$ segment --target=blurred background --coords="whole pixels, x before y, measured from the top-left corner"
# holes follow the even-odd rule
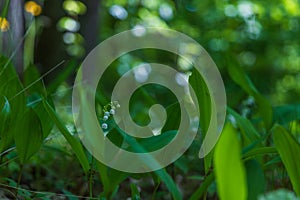
[[[221,71],[227,90],[229,105],[234,105],[242,99],[244,94],[236,94],[238,92],[228,79],[225,69],[233,65],[239,65],[247,72],[258,88],[274,105],[299,102],[300,94],[300,41],[299,37],[300,25],[300,5],[298,0],[255,1],[203,0],[199,1],[193,0],[127,0],[77,1],[68,0],[64,1],[44,1],[43,11],[37,19],[41,27],[37,41],[35,55],[36,63],[40,65],[40,69],[45,72],[62,60],[74,60],[78,62],[82,61],[86,54],[102,41],[119,32],[137,27],[155,26],[173,29],[184,33],[198,41],[209,53]],[[133,66],[136,61],[135,56],[128,56],[118,63],[124,68]],[[179,60],[176,64],[183,69],[189,69]],[[158,53],[151,58],[159,60]],[[165,55],[162,60],[168,60]]]
[[[38,69],[37,74],[42,74],[45,86],[55,105],[56,111],[63,120],[68,130],[72,133],[76,132],[71,113],[71,101],[72,87],[77,70],[87,54],[102,41],[120,32],[134,28],[140,28],[134,34],[144,34],[143,29],[150,26],[174,29],[191,37],[204,47],[219,68],[225,85],[228,105],[254,124],[258,131],[265,133],[267,129],[261,126],[255,116],[257,109],[254,99],[237,84],[229,72],[231,68],[238,67],[245,71],[257,89],[268,101],[272,107],[299,104],[300,90],[300,0],[238,0],[80,0],[38,0],[34,1],[14,0],[1,0],[0,41],[0,54],[12,58],[15,67],[21,79],[26,78],[23,73],[33,65]],[[25,189],[33,189],[37,191],[48,191],[73,195],[89,196],[89,179],[84,176],[79,164],[72,156],[72,150],[58,130],[54,128],[39,152],[24,168],[15,160],[17,152],[11,151],[0,166],[2,182],[16,187],[20,168],[24,171],[21,183]],[[118,58],[105,73],[101,80],[98,88],[102,94],[98,100],[102,107],[110,103],[110,95],[115,84],[121,75],[133,68],[145,63],[155,62],[173,66],[182,73],[187,73],[193,68],[190,64],[168,52],[145,49],[132,52]],[[173,165],[169,166],[167,170],[182,192],[184,200],[193,193],[206,177],[202,160],[197,159],[199,144],[195,142],[186,154]],[[124,199],[132,191],[129,184],[134,182],[143,190],[142,196],[147,200],[152,195],[158,199],[172,199],[165,186],[159,186],[160,182],[152,175],[126,174],[112,170],[112,176],[118,188],[110,193],[115,195],[115,199]],[[271,161],[264,169],[264,174],[268,180],[265,192],[282,187],[293,190],[279,157],[270,157],[263,162]],[[148,102],[149,98],[145,99],[137,99],[131,107],[138,124],[146,124],[149,120],[147,112],[153,102]],[[171,93],[163,88],[148,88],[148,95],[167,105],[174,103],[174,96],[169,97]],[[294,135],[300,142],[299,115],[293,117],[287,126],[294,130]],[[207,199],[217,199],[215,182],[207,188]],[[100,194],[103,188],[100,178],[94,178],[94,194]],[[30,198],[30,192],[24,191],[23,196]],[[285,113],[293,111],[294,107],[289,107]],[[264,145],[272,145],[268,139]],[[40,78],[31,72],[32,77]],[[89,161],[93,159],[89,156]]]

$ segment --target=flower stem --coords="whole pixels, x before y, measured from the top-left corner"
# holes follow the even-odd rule
[[[18,196],[18,191],[21,181],[23,171],[24,167],[23,169],[24,165],[22,164],[21,163],[20,171],[18,177],[18,179],[15,193],[16,200]]]

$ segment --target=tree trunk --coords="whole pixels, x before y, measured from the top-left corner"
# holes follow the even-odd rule
[[[99,38],[100,29],[99,24],[100,26],[100,16],[99,12],[100,12],[101,1],[99,0],[96,0],[92,1],[83,1],[87,7],[87,12],[84,16],[80,17],[81,31],[80,31],[85,39],[85,45],[86,53],[88,54],[92,49],[98,45],[100,37]]]
[[[9,21],[10,25],[10,32],[4,34],[3,40],[3,52],[6,56],[11,57],[13,54],[12,60],[17,72],[18,73],[20,77],[22,77],[23,71],[23,47],[24,39],[23,41],[24,33],[24,0],[10,0],[7,19]]]

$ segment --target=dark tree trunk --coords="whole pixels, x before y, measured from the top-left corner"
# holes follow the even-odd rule
[[[48,18],[49,24],[45,27],[44,27],[42,32],[39,36],[37,40],[37,48],[35,53],[35,57],[36,63],[39,67],[42,74],[46,73],[53,67],[57,64],[64,60],[69,59],[65,51],[65,46],[62,39],[64,33],[57,31],[57,24],[60,18],[64,16],[65,12],[63,11],[62,6],[63,0],[52,0],[50,1],[45,1],[44,3],[43,14]],[[52,73],[45,77],[46,83],[50,80],[54,78],[59,71],[63,69],[60,67]]]
[[[96,45],[98,45],[100,37],[99,38],[100,26],[99,28],[100,22],[100,13],[99,15],[101,2],[100,0],[94,0],[92,1],[83,1],[87,7],[87,12],[84,16],[80,17],[81,31],[80,31],[85,39],[85,47],[87,55]]]
[[[42,67],[41,71],[44,73],[50,70],[55,65],[63,60],[67,63],[72,57],[66,54],[66,48],[68,46],[63,43],[63,33],[57,30],[57,23],[61,17],[69,15],[62,9],[62,0],[52,0],[50,1],[45,1],[43,14],[51,19],[51,25],[43,30],[41,35],[38,40],[38,46],[37,53],[35,54],[37,63]],[[98,44],[99,39],[98,35],[99,31],[99,18],[100,0],[90,0],[86,1],[82,0],[82,1],[87,7],[87,12],[83,15],[79,15],[78,17],[81,27],[79,32],[81,33],[85,40],[85,48],[87,53]],[[46,84],[50,82],[59,73],[65,68],[60,67],[45,78]],[[71,77],[70,83],[72,80],[75,77]],[[80,59],[76,59],[80,62],[82,58]]]
[[[15,53],[13,57],[12,56],[13,63],[19,76],[22,77],[23,69],[23,47],[24,39],[23,41],[24,33],[24,0],[11,0],[9,4],[9,7],[8,14],[7,18],[10,24],[10,35],[9,33],[5,33],[3,39],[4,39],[3,44],[4,54],[9,57]]]

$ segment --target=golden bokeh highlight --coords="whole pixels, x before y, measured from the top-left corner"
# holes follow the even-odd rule
[[[25,9],[29,14],[30,12],[33,16],[37,16],[40,15],[42,11],[42,7],[35,2],[33,1],[29,1],[25,3]]]

